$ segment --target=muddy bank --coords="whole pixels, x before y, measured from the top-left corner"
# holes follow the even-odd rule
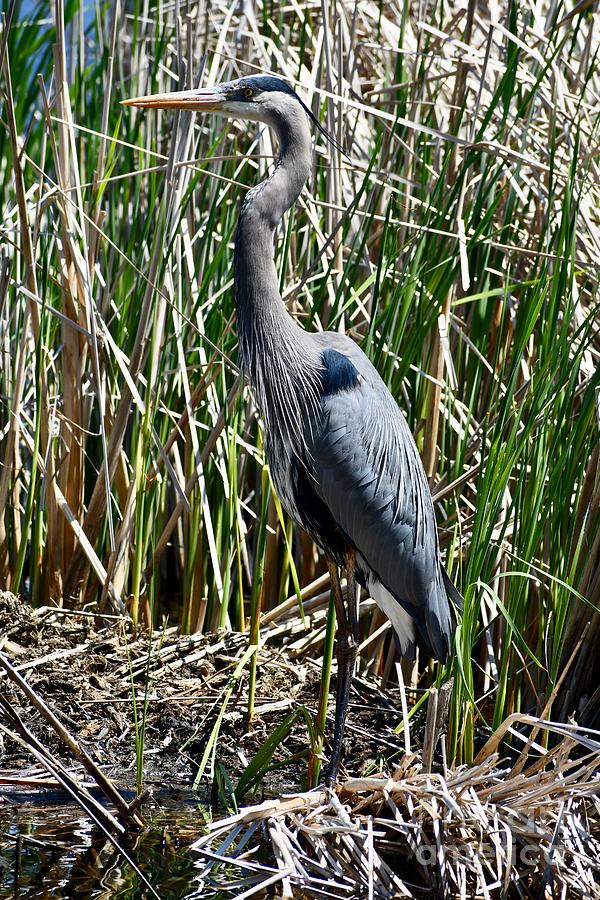
[[[214,760],[227,777],[235,780],[269,735],[293,711],[303,704],[314,716],[319,692],[320,667],[313,660],[292,658],[279,635],[259,649],[257,694],[252,728],[248,728],[248,666],[235,675],[248,644],[248,635],[231,632],[185,636],[172,627],[153,633],[151,640],[144,632],[133,633],[129,622],[115,619],[98,629],[94,616],[46,609],[34,610],[8,593],[0,595],[0,649],[109,776],[125,787],[135,785],[136,757],[136,705],[138,733],[145,715],[144,748],[144,782],[148,784],[189,787],[195,778],[218,717],[222,716]],[[403,740],[393,732],[401,720],[399,697],[362,678],[355,681],[347,731],[345,764],[356,775],[403,747]],[[281,765],[263,786],[269,794],[300,787],[307,767],[301,755],[307,751],[310,737],[301,715],[273,757]],[[73,761],[53,731],[4,675],[1,689],[28,728],[51,752],[67,763]],[[2,768],[7,776],[38,771],[35,763],[22,747],[5,737]]]

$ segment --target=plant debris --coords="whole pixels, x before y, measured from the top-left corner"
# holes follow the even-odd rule
[[[539,897],[600,898],[600,734],[554,723],[543,722],[520,716],[521,723],[544,728],[554,746],[549,751],[536,745],[524,769],[522,757],[509,767],[494,752],[479,763],[443,773],[424,772],[419,754],[407,754],[391,778],[381,775],[346,780],[339,793],[319,790],[268,801],[241,810],[238,814],[215,822],[192,847],[208,861],[220,860],[244,868],[252,858],[253,844],[258,834],[267,834],[278,869],[266,868],[254,874],[254,890],[246,892],[248,897],[278,881],[282,897],[293,897],[297,887],[305,897],[488,897]],[[577,746],[582,755],[573,761],[572,750]]]
[[[249,897],[271,888],[290,898],[300,888],[304,897],[390,897],[545,896],[600,898],[600,733],[525,715],[513,715],[486,741],[473,765],[449,770],[441,757],[432,761],[439,725],[444,693],[431,689],[421,751],[398,753],[405,744],[393,728],[401,722],[400,701],[373,681],[355,678],[346,761],[349,771],[375,773],[347,779],[337,793],[323,789],[271,798],[215,822],[192,847],[204,858],[205,883]],[[147,784],[191,784],[210,737],[217,728],[208,781],[215,775],[215,760],[230,779],[240,775],[274,729],[301,703],[314,708],[318,691],[318,662],[289,660],[290,648],[298,639],[298,623],[290,616],[287,632],[279,615],[266,624],[265,634],[288,642],[288,646],[259,646],[259,688],[252,730],[246,722],[247,687],[245,667],[237,681],[234,677],[248,653],[247,636],[235,633],[183,636],[174,627],[147,635],[131,633],[123,619],[96,630],[93,616],[52,609],[31,610],[11,595],[0,595],[0,645],[3,652],[76,735],[91,757],[113,778],[130,787],[134,784],[135,744],[134,694],[138,713],[147,700],[144,760]],[[267,777],[262,796],[279,795],[300,783],[306,764],[293,758],[307,750],[307,730],[299,716],[273,757],[278,764],[288,761],[284,775]],[[0,775],[6,793],[47,789],[53,782],[34,770],[21,745],[5,737],[5,769]],[[15,686],[5,681],[3,695],[39,741],[64,759],[69,756],[43,718],[31,714]],[[382,745],[400,760],[390,777],[377,771],[376,755]],[[511,761],[499,757],[500,741],[512,742]]]
[[[208,742],[221,715],[214,755],[206,772],[211,782],[215,760],[231,779],[237,778],[279,723],[303,703],[314,714],[319,688],[319,662],[290,660],[288,650],[265,642],[258,649],[258,689],[251,729],[247,721],[247,666],[236,680],[234,674],[247,648],[248,635],[226,631],[215,634],[182,635],[175,626],[154,632],[150,638],[143,631],[132,635],[130,622],[116,617],[108,627],[95,628],[95,616],[48,608],[33,610],[10,594],[0,594],[0,649],[112,780],[131,789],[136,785],[136,716],[139,730],[147,703],[144,736],[144,785],[163,784],[190,785],[195,779]],[[383,751],[387,755],[401,751],[404,742],[393,730],[402,720],[400,701],[393,690],[383,692],[375,681],[356,678],[346,744],[346,761],[351,771],[363,771]],[[308,753],[308,732],[300,717],[275,753],[277,763],[292,760],[263,785],[268,794],[297,787],[307,765],[296,756]],[[18,690],[4,678],[2,692],[36,737],[59,759],[73,760],[46,721],[28,706]],[[22,747],[5,737],[3,781],[19,778],[32,764]],[[274,636],[281,644],[281,625]]]

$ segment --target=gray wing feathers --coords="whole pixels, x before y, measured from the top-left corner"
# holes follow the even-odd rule
[[[315,488],[330,510],[335,520],[382,583],[415,620],[422,639],[436,658],[446,660],[454,623],[447,596],[460,597],[441,566],[434,510],[424,470],[407,423],[382,380],[359,348],[345,336],[327,333],[327,338],[335,338],[334,347],[349,357],[361,375],[358,386],[323,398],[320,421],[312,430],[311,464]]]

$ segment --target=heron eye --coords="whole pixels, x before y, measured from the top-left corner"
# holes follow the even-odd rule
[[[249,88],[245,88],[247,89],[244,89],[244,94],[246,98],[250,98],[252,97],[254,93],[253,89]]]

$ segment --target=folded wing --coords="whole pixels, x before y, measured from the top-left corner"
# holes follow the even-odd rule
[[[434,509],[427,481],[417,449],[405,419],[377,372],[359,348],[348,338],[326,334],[320,340],[337,338],[332,348],[330,339],[324,353],[323,395],[320,411],[310,424],[307,440],[310,456],[309,467],[315,492],[369,569],[415,621],[421,642],[436,659],[445,660],[448,656],[454,622],[445,579],[458,597],[441,564]]]

